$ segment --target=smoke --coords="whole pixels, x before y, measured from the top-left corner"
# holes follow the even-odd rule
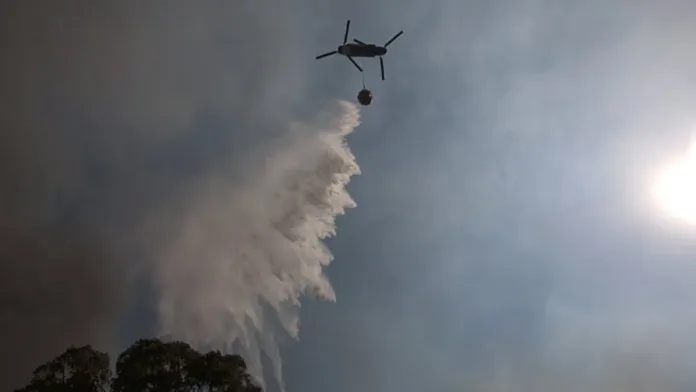
[[[335,294],[322,269],[332,261],[332,256],[321,240],[335,234],[335,217],[355,204],[344,188],[352,176],[359,173],[359,168],[344,139],[358,124],[358,110],[352,103],[340,102],[335,114],[313,125],[296,126],[282,142],[270,151],[263,167],[256,168],[249,179],[240,183],[227,178],[223,175],[210,177],[191,185],[197,190],[178,207],[178,216],[172,224],[170,243],[163,245],[154,272],[159,298],[159,311],[162,334],[189,342],[200,347],[223,349],[230,351],[241,348],[253,374],[263,381],[261,351],[269,356],[274,366],[273,373],[282,388],[281,362],[277,344],[277,324],[293,338],[298,338],[300,297],[307,293],[318,299],[335,301]],[[158,218],[156,222],[168,222],[166,218]]]
[[[93,344],[102,348],[111,342],[114,317],[120,310],[127,293],[128,267],[119,263],[115,242],[108,233],[115,228],[102,221],[103,214],[96,207],[90,194],[81,143],[90,139],[76,139],[63,118],[57,116],[51,95],[54,91],[47,77],[55,60],[47,33],[40,29],[28,31],[22,24],[25,20],[22,8],[3,5],[0,10],[2,60],[0,66],[0,344],[3,348],[0,355],[0,390],[10,390],[28,381],[34,368],[55,356],[73,344]]]
[[[297,297],[306,291],[331,300],[334,292],[321,271],[331,257],[318,240],[332,231],[334,216],[353,203],[341,187],[359,170],[342,139],[357,123],[357,109],[340,103],[337,117],[289,131],[277,125],[287,123],[298,103],[305,104],[307,69],[295,46],[298,24],[286,5],[271,1],[239,2],[215,0],[193,7],[186,1],[98,3],[76,1],[67,5],[50,2],[2,3],[0,12],[2,58],[0,68],[0,344],[5,348],[0,356],[0,390],[10,390],[28,381],[32,370],[72,345],[88,344],[117,353],[125,342],[116,341],[117,333],[130,337],[150,328],[141,320],[124,332],[118,322],[132,299],[135,279],[152,270],[161,295],[162,330],[214,348],[229,348],[232,341],[246,342],[250,354],[256,345],[277,356],[271,320],[261,307],[278,308],[280,326],[297,336]],[[270,153],[268,143],[285,134]],[[248,362],[259,364],[259,353]],[[269,157],[265,168],[257,163]],[[259,326],[256,337],[250,325]]]
[[[32,369],[50,359],[72,344],[93,343],[99,345],[109,344],[105,339],[111,332],[112,317],[119,307],[122,292],[114,282],[119,273],[110,269],[111,256],[102,245],[98,237],[82,229],[75,231],[68,225],[55,228],[22,228],[14,221],[4,221],[0,237],[0,339],[2,339],[3,353],[0,357],[0,389],[8,390],[27,380]]]
[[[693,333],[695,319],[689,310],[675,316],[669,303],[662,310],[629,309],[623,305],[588,314],[587,309],[576,303],[571,305],[559,296],[552,295],[547,299],[544,315],[543,336],[539,336],[538,343],[522,351],[492,348],[493,361],[480,368],[472,369],[460,369],[453,383],[457,388],[475,391],[531,391],[538,392],[567,391],[571,392],[592,391],[604,392],[653,391],[678,392],[693,390],[696,366],[693,355],[696,344]],[[449,370],[441,378],[446,379],[455,372]]]

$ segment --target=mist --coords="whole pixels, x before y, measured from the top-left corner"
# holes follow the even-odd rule
[[[272,360],[274,377],[283,389],[281,359],[277,342],[283,332],[296,340],[299,336],[299,312],[301,296],[335,302],[336,295],[323,270],[334,258],[321,240],[336,234],[335,218],[356,205],[344,188],[352,176],[359,173],[359,168],[344,139],[358,124],[358,110],[353,103],[341,102],[322,119],[307,125],[296,124],[289,133],[265,153],[265,163],[250,173],[246,182],[234,183],[224,176],[213,173],[190,184],[193,191],[175,208],[166,208],[151,225],[168,225],[172,238],[159,246],[153,281],[157,288],[160,331],[162,335],[189,342],[196,346],[233,352],[241,349],[253,375],[263,384],[262,352]]]

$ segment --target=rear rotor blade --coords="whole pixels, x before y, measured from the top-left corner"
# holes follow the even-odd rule
[[[347,42],[348,35],[349,31],[350,24],[350,20],[347,20],[346,29],[345,31],[343,44],[345,45]]]
[[[333,52],[329,52],[318,56],[314,59],[319,59],[330,56],[339,52],[335,51],[331,51]]]
[[[357,67],[360,72],[363,72],[363,69],[355,62],[351,56],[346,56],[355,66],[356,67]]]
[[[381,75],[382,80],[385,80],[384,64],[383,59],[380,55],[379,60],[380,58]]]
[[[384,46],[385,48],[395,40],[401,35],[403,34],[403,31],[401,31],[398,33],[387,42]]]
[[[368,45],[363,42],[357,39],[354,39],[354,43],[355,42],[361,45]]]

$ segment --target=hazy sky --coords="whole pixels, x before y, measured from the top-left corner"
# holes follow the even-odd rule
[[[386,81],[379,80],[379,61],[360,60],[375,101],[361,112],[361,125],[347,139],[362,171],[347,187],[357,206],[338,219],[338,235],[327,243],[335,258],[327,270],[338,302],[302,301],[300,340],[283,343],[283,371],[288,392],[417,391],[687,391],[696,387],[693,327],[696,267],[696,228],[663,218],[648,194],[654,172],[667,160],[686,152],[696,125],[696,3],[685,1],[475,1],[297,1],[168,1],[94,6],[84,2],[0,7],[2,62],[2,175],[2,267],[14,285],[2,283],[1,293],[2,339],[20,345],[20,331],[33,351],[26,358],[47,357],[77,338],[80,343],[120,336],[117,346],[154,331],[151,294],[128,296],[149,282],[132,279],[156,249],[174,218],[157,220],[196,194],[195,179],[222,172],[243,182],[262,163],[264,146],[295,122],[314,117],[336,99],[355,100],[362,78],[348,60],[336,56],[316,61],[313,57],[335,48],[342,39],[346,18],[352,20],[350,37],[380,44],[404,29],[385,58]],[[16,373],[8,364],[2,373]]]

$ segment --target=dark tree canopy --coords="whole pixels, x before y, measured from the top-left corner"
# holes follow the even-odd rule
[[[32,380],[29,385],[17,391],[19,392],[79,391],[90,392],[106,391],[111,380],[111,374],[108,354],[96,351],[90,345],[78,348],[70,347],[61,355],[49,362],[40,366],[34,371]]]
[[[36,369],[29,384],[15,392],[211,392],[261,392],[261,388],[255,384],[247,370],[245,361],[238,355],[223,354],[218,351],[211,351],[203,354],[198,352],[184,342],[166,342],[156,339],[143,339],[137,341],[118,357],[115,375],[111,373],[109,357],[107,353],[96,351],[90,346],[68,348],[63,354]]]

